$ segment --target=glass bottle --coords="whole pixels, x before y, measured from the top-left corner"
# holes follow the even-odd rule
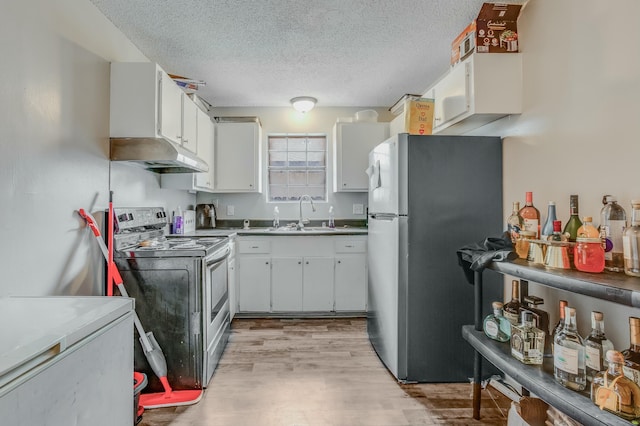
[[[556,337],[554,336],[561,331],[564,327],[565,313],[565,307],[567,307],[569,303],[565,300],[560,300],[559,303],[559,319],[552,332],[552,337]]]
[[[605,358],[607,351],[615,349],[613,343],[605,337],[604,328],[603,312],[591,311],[591,333],[584,339],[585,349],[586,375],[588,381],[592,381],[594,376],[599,372],[607,369],[607,362]]]
[[[556,205],[554,201],[549,201],[548,207],[548,211],[546,220],[541,230],[541,239],[546,240],[553,234],[553,221],[557,220],[556,211]]]
[[[552,353],[552,349],[551,348],[552,344],[549,332],[549,314],[544,310],[536,306],[544,304],[544,299],[533,295],[528,295],[523,298],[524,305],[523,309],[529,311],[533,314],[533,322],[535,327],[543,331],[545,335],[544,352],[544,357],[550,357]]]
[[[640,244],[640,200],[632,200],[632,217],[631,226],[626,229],[623,234],[624,271],[626,275],[640,277],[640,252],[639,248]]]
[[[330,206],[329,211],[329,220],[328,227],[331,228],[335,228],[335,217],[334,210],[333,206]]]
[[[608,365],[608,369],[597,373],[594,377],[591,388],[591,400],[602,409],[613,413],[628,420],[633,420],[640,417],[640,387],[634,382],[623,375],[622,370],[622,366],[624,362],[624,357],[620,352],[613,350],[609,350],[606,354]]]
[[[274,217],[273,224],[273,228],[277,229],[280,225],[279,214],[279,207],[275,205],[273,213]]]
[[[484,320],[483,325],[483,329],[486,335],[490,338],[501,342],[505,342],[509,341],[511,334],[511,324],[503,315],[503,303],[495,300],[492,304],[493,313],[488,315]]]
[[[593,220],[591,216],[584,216],[582,225],[578,228],[577,232],[577,236],[576,238],[580,237],[585,238],[600,238],[600,233],[597,229],[593,224]]]
[[[511,355],[525,364],[533,364],[538,365],[543,363],[543,357],[545,337],[545,332],[535,327],[533,323],[533,313],[524,309],[521,313],[521,324],[512,327],[511,344]]]
[[[553,223],[553,231],[552,235],[548,238],[548,240],[553,241],[566,241],[567,239],[565,235],[563,235],[561,229],[562,229],[562,225],[560,220],[555,220]]]
[[[525,206],[520,209],[519,214],[523,218],[524,222],[524,229],[528,231],[532,231],[536,233],[536,238],[540,238],[540,214],[538,209],[533,205],[532,198],[532,192],[526,192],[526,199]]]
[[[588,238],[578,237],[573,252],[574,264],[577,270],[584,272],[595,273],[599,273],[604,270],[605,260],[605,254],[601,238]]]
[[[520,303],[519,286],[519,280],[512,280],[512,299],[508,303],[504,304],[503,309],[503,316],[513,325],[517,325],[519,320],[521,307]]]
[[[577,332],[576,315],[575,308],[565,307],[565,321],[564,328],[554,337],[554,376],[557,382],[570,389],[578,391],[583,391],[586,387],[586,378],[585,349],[583,340]]]
[[[570,217],[564,228],[563,233],[568,235],[568,240],[572,242],[576,242],[577,232],[582,224],[578,214],[578,195],[570,195]]]
[[[630,335],[630,347],[622,352],[624,356],[625,362],[623,367],[624,375],[640,386],[640,318],[630,317],[629,319]]]
[[[617,202],[616,197],[606,194],[603,198],[603,204],[605,204],[600,213],[601,217],[600,226],[601,236],[605,238],[605,269],[614,272],[622,272],[624,268],[623,244],[622,239],[624,231],[627,225],[627,219],[625,210]]]
[[[513,206],[511,215],[507,219],[507,231],[510,237],[513,244],[515,245],[516,242],[520,233],[524,228],[524,219],[520,216],[519,212],[520,208],[520,203],[516,201],[517,202],[513,202]]]

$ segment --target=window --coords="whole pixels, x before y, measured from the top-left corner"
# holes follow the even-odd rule
[[[298,201],[302,195],[308,195],[315,201],[326,201],[327,195],[326,183],[327,179],[327,139],[325,135],[290,135],[269,135],[268,140],[268,199],[273,202],[288,201]]]

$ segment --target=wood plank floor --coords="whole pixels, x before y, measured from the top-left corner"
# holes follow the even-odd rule
[[[483,390],[481,421],[471,419],[471,384],[399,384],[383,365],[369,343],[366,331],[366,320],[361,318],[326,319],[234,319],[229,343],[212,380],[199,403],[189,406],[161,408],[145,411],[140,426],[215,426],[355,426],[360,425],[387,426],[447,424],[472,425],[506,425],[506,415],[511,401],[492,389]]]

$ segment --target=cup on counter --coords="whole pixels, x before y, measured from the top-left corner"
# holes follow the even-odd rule
[[[533,231],[528,231],[522,230],[519,234],[516,240],[515,245],[515,250],[520,259],[527,259],[530,244],[530,240],[536,238],[536,233]]]

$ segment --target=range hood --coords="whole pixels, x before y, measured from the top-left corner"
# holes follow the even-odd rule
[[[187,150],[175,143],[162,138],[146,138],[137,137],[133,138],[110,138],[110,157],[111,161],[125,161],[138,163],[148,170],[158,173],[194,173],[207,172],[209,168],[208,164],[193,153]]]

